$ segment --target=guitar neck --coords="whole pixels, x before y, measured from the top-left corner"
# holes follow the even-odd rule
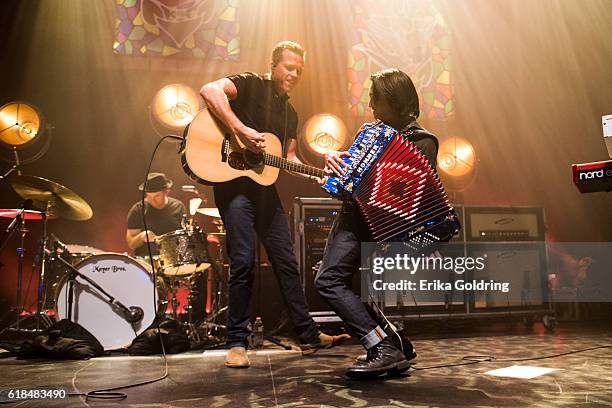
[[[294,172],[305,174],[318,177],[325,177],[325,172],[321,169],[311,166],[299,163],[277,156],[265,153],[264,154],[264,163],[268,165],[282,169],[288,170]]]

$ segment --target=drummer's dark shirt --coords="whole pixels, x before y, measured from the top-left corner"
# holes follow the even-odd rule
[[[163,209],[159,210],[146,203],[145,210],[146,221],[148,230],[152,231],[158,236],[165,234],[165,233],[181,229],[181,220],[186,211],[184,204],[180,201],[172,197],[168,197],[168,203]],[[142,203],[139,201],[133,205],[128,214],[127,219],[127,229],[135,229],[144,230],[144,226],[142,218]],[[147,256],[148,252],[146,244],[135,249],[135,256]],[[158,246],[154,243],[151,244],[153,255],[159,254]]]

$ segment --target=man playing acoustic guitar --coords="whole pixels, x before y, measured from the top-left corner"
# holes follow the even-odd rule
[[[349,335],[331,336],[321,333],[310,315],[300,280],[296,258],[293,249],[287,218],[274,185],[263,186],[246,177],[241,177],[233,180],[218,183],[213,187],[215,201],[227,230],[227,248],[230,261],[229,296],[229,308],[227,326],[227,345],[230,349],[225,364],[229,367],[248,367],[250,363],[246,354],[248,343],[251,294],[252,290],[256,242],[253,230],[257,233],[265,248],[282,292],[290,317],[300,341],[310,348],[330,348],[349,338]],[[273,133],[287,146],[286,158],[297,162],[296,149],[297,113],[289,102],[289,94],[300,80],[304,64],[305,51],[299,44],[284,40],[273,48],[270,73],[262,76],[252,73],[234,75],[205,84],[200,92],[210,110],[219,121],[253,153],[265,153],[266,141],[263,133]]]

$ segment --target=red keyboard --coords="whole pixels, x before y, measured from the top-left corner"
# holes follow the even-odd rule
[[[606,191],[608,192],[612,191],[612,160],[605,161],[579,164],[572,164],[573,180],[581,193],[586,193]]]

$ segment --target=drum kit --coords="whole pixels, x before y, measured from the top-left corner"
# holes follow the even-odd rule
[[[21,209],[0,209],[0,217],[12,219],[0,240],[0,252],[14,233],[19,232],[17,291],[16,303],[19,313],[15,322],[2,331],[41,331],[48,327],[57,319],[66,318],[81,325],[97,338],[106,350],[120,349],[130,345],[134,338],[150,327],[156,319],[167,318],[176,319],[186,331],[195,346],[217,345],[224,340],[225,328],[219,321],[226,308],[226,278],[227,264],[223,249],[225,235],[218,211],[209,207],[197,211],[212,217],[218,231],[207,235],[193,221],[181,229],[157,236],[160,254],[153,259],[132,257],[125,254],[108,252],[85,245],[66,244],[53,234],[47,232],[47,221],[59,218],[78,221],[90,219],[94,213],[86,201],[68,188],[47,179],[33,176],[13,175],[9,180],[12,187],[25,201]],[[21,304],[24,257],[24,243],[28,230],[25,223],[41,221],[43,225],[41,244],[36,257],[39,261],[38,274],[40,284],[37,293],[37,308],[34,314],[26,314]],[[209,253],[209,242],[218,244],[218,253],[212,258]],[[189,295],[181,302],[178,293],[185,288]],[[35,325],[25,323],[26,319],[34,319]],[[201,312],[197,319],[194,311],[197,307]],[[194,304],[198,294],[202,302]]]

